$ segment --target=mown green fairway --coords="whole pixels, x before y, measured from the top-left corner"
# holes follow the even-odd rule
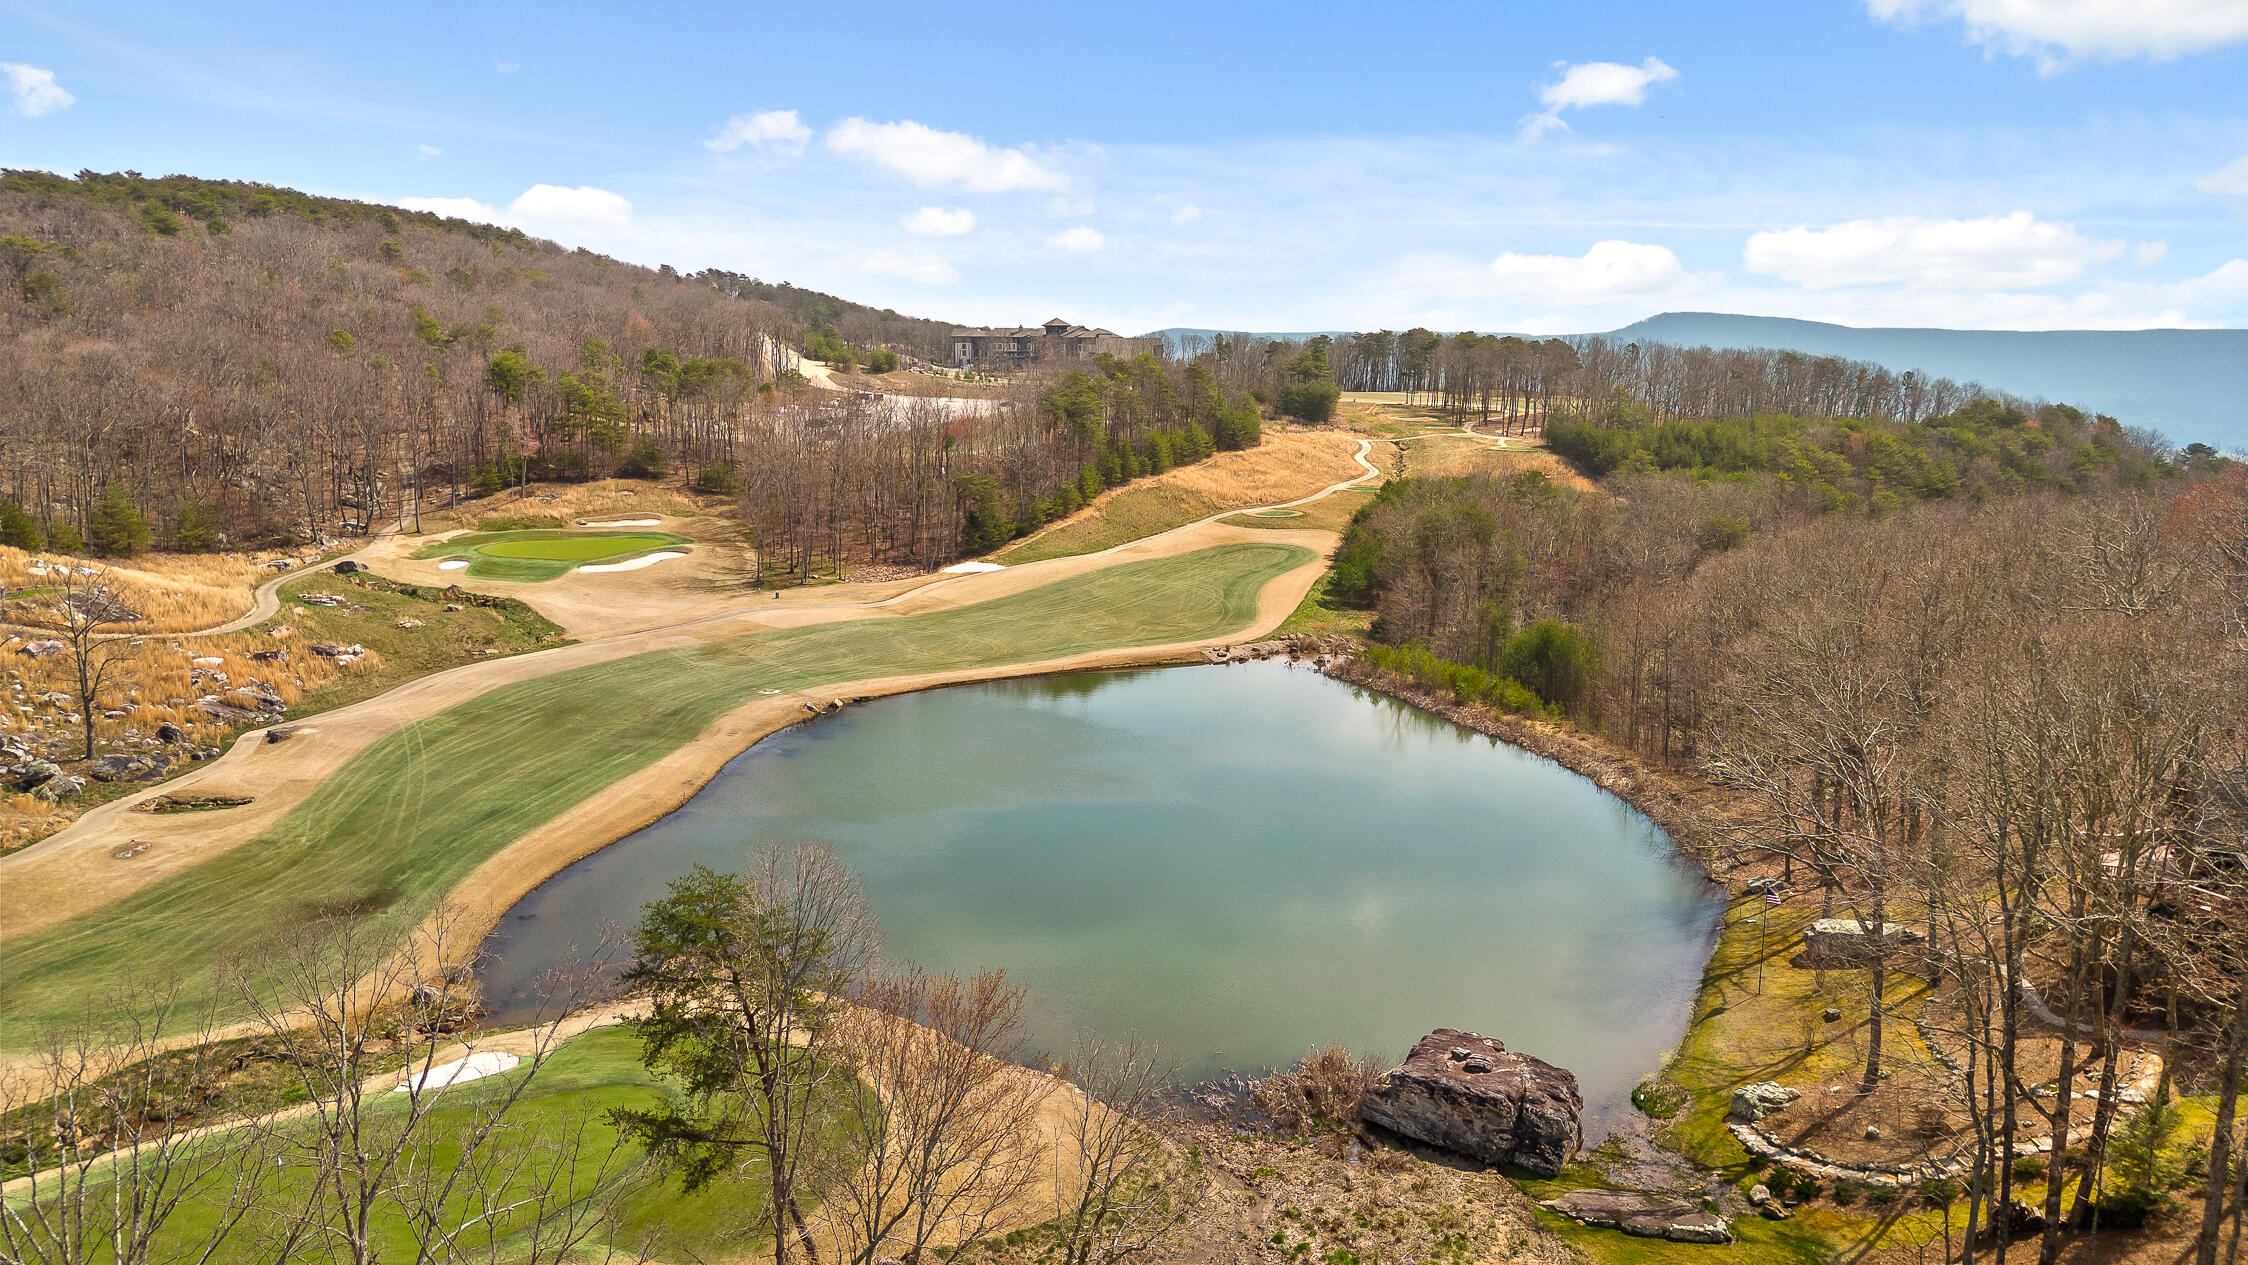
[[[121,903],[0,945],[0,1049],[21,1050],[43,1026],[79,1018],[89,1001],[118,997],[136,980],[178,979],[195,996],[213,988],[219,962],[250,952],[274,929],[332,910],[382,910],[418,919],[484,860],[530,830],[683,745],[723,714],[759,695],[886,675],[979,668],[1223,635],[1250,624],[1263,586],[1314,556],[1299,546],[1260,543],[1229,545],[1111,568],[956,611],[790,629],[640,655],[505,686],[383,738],[345,766],[270,831],[189,871],[151,885]]]
[[[636,1147],[602,1162],[617,1138],[604,1113],[615,1108],[647,1108],[659,1101],[666,1088],[640,1064],[640,1042],[624,1027],[605,1027],[573,1037],[551,1053],[528,1092],[510,1112],[498,1147],[565,1153],[583,1129],[582,1166],[568,1185],[568,1198],[594,1197],[611,1204],[615,1219],[593,1240],[674,1260],[737,1259],[767,1237],[758,1229],[770,1196],[752,1157],[744,1171],[719,1178],[693,1195],[641,1163]],[[454,1138],[476,1120],[478,1104],[494,1097],[529,1072],[523,1069],[444,1091],[421,1136],[432,1141],[426,1157],[442,1167],[452,1165],[459,1151]],[[222,1186],[183,1201],[158,1238],[159,1248],[198,1248],[217,1221],[225,1194]],[[261,1171],[255,1207],[282,1218],[306,1205],[311,1169],[300,1165]],[[372,1227],[380,1252],[389,1259],[412,1259],[415,1240],[402,1212],[386,1205],[378,1208]],[[214,1264],[268,1259],[264,1220],[255,1212],[213,1257]],[[371,1105],[376,1125],[403,1112],[403,1096],[382,1096]],[[502,1245],[522,1237],[529,1224],[511,1219],[502,1222]],[[519,1178],[498,1193],[518,1200],[536,1193]],[[457,1221],[468,1220],[470,1195],[464,1192],[449,1205]],[[820,1114],[832,1127],[840,1124],[835,1108],[823,1103]],[[89,1226],[98,1242],[103,1226]],[[97,1198],[92,1215],[103,1214]]]
[[[471,565],[464,570],[470,578],[523,581],[553,580],[586,563],[616,561],[661,549],[689,544],[687,538],[661,531],[586,531],[532,530],[465,535],[427,546],[412,555],[416,558],[469,558]]]

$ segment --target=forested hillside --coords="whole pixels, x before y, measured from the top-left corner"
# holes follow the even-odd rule
[[[732,441],[717,422],[773,377],[795,328],[787,312],[686,280],[528,238],[515,231],[247,185],[13,172],[0,179],[0,235],[7,271],[0,309],[0,410],[6,417],[0,488],[44,525],[83,535],[108,483],[128,488],[164,542],[187,520],[235,541],[334,531],[399,514],[427,492],[455,493],[532,476],[724,461]]]
[[[0,498],[0,533],[11,543],[117,555],[153,546],[190,549],[362,530],[526,481],[625,475],[680,478],[707,493],[739,498],[768,574],[801,576],[848,561],[929,567],[990,547],[1072,510],[1106,486],[1256,441],[1260,418],[1251,393],[1309,410],[1333,402],[1324,359],[1094,363],[1081,372],[1018,384],[1001,398],[902,405],[811,391],[791,366],[806,340],[924,349],[945,326],[728,273],[644,269],[491,226],[259,186],[188,179],[11,172],[0,178]]]

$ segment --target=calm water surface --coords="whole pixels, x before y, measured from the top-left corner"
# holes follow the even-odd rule
[[[1154,1036],[1196,1077],[1282,1065],[1329,1041],[1391,1060],[1438,1025],[1481,1031],[1577,1073],[1594,1137],[1627,1110],[1629,1090],[1680,1036],[1722,901],[1646,817],[1555,764],[1367,692],[1274,661],[1255,665],[1094,674],[961,687],[877,701],[769,738],[733,762],[684,809],[555,876],[511,911],[487,946],[486,991],[500,1012],[519,1006],[540,969],[594,943],[604,922],[628,923],[693,863],[738,870],[766,843],[824,841],[862,878],[891,955],[950,972],[1000,966],[1032,990],[1034,1044],[1059,1056],[1078,1031]]]

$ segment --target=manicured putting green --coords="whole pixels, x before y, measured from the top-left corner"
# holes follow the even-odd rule
[[[580,531],[534,530],[528,531],[471,534],[432,544],[415,553],[416,558],[466,558],[471,562],[465,573],[471,578],[536,582],[557,578],[584,564],[616,561],[690,543],[684,537],[660,531]]]

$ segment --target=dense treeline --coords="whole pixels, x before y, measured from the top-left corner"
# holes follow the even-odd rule
[[[687,280],[483,226],[252,186],[87,175],[76,181],[18,171],[0,180],[0,366],[0,491],[61,540],[89,534],[108,486],[125,487],[165,544],[270,538],[386,521],[413,512],[428,494],[463,495],[524,479],[694,469],[735,458],[732,420],[774,382],[796,333],[786,312]]]
[[[1898,917],[1928,929],[1934,952],[1877,956],[1868,970],[1863,1093],[1883,1078],[1882,990],[1892,969],[1936,975],[1944,989],[1920,1021],[1967,1070],[1942,1089],[1967,1149],[1968,1242],[2019,1197],[2043,1203],[1982,1241],[2038,1233],[2047,1262],[2074,1229],[2140,1222],[2177,1205],[2176,1188],[2206,1184],[2199,1259],[2212,1262],[2224,1218],[2239,1218],[2241,1167],[2230,1160],[2248,1032],[2248,709],[2248,469],[2204,454],[2175,460],[2106,424],[2050,407],[2033,417],[1985,400],[1917,427],[1760,418],[1747,422],[1559,432],[1613,471],[1597,492],[1559,489],[1542,476],[1395,481],[1359,513],[1338,556],[1329,591],[1375,607],[1373,664],[1508,712],[1563,713],[1658,762],[1696,769],[1751,809],[1746,822],[1713,825],[1712,845],[1735,856],[1769,855],[1822,894],[1827,912],[1875,929]],[[2163,1030],[2175,1073],[2146,1110],[2116,1110],[2127,1027]],[[2194,1170],[2169,1095],[2212,1094],[2220,1140]],[[2017,1146],[2051,1132],[2062,1140],[2037,1175],[2012,1165]],[[2021,1087],[2057,1078],[2058,1087],[2033,1105]],[[2060,1015],[2060,1027],[2040,1027],[2035,1003]]]
[[[1262,421],[1254,400],[1222,390],[1212,364],[1201,360],[1181,365],[1144,354],[1131,360],[1097,356],[1090,369],[1017,382],[966,418],[944,401],[844,401],[809,419],[781,413],[756,413],[742,426],[740,475],[742,514],[751,527],[767,579],[803,578],[853,561],[928,568],[997,546],[1075,511],[1109,487],[1260,441]]]
[[[1819,493],[1828,509],[1850,509],[1869,502],[1883,509],[1916,500],[2016,492],[2045,486],[2069,490],[2086,481],[2097,483],[2122,467],[2127,480],[2142,476],[2154,457],[2143,442],[2128,437],[2109,419],[2089,419],[2069,405],[2050,405],[2031,413],[1981,397],[1956,411],[1915,424],[1860,418],[1810,418],[1768,413],[1726,420],[1604,427],[1581,421],[1555,421],[1545,433],[1550,447],[1592,477],[1625,472],[1682,471],[1703,477],[1772,474]]]
[[[1606,480],[1601,492],[1569,491],[1534,473],[1510,480],[1487,477],[1396,480],[1357,514],[1337,556],[1332,592],[1376,610],[1376,640],[1420,645],[1451,661],[1500,672],[1507,640],[1524,624],[1552,618],[1586,630],[1601,670],[1582,692],[1546,700],[1602,724],[1653,755],[1690,751],[1701,712],[1701,688],[1687,686],[1683,663],[1706,662],[1708,649],[1681,651],[1679,637],[1713,634],[1689,622],[1680,589],[1719,555],[1792,532],[1829,516],[1861,525],[1923,501],[1990,503],[2009,494],[2043,490],[2099,495],[2157,488],[2189,470],[2112,426],[2055,405],[2033,418],[1986,400],[1925,425],[1774,418],[1609,430],[1578,424],[1556,425],[1553,446]]]
[[[1449,335],[1418,329],[1354,334],[1333,340],[1328,353],[1344,390],[1423,392],[1455,416],[1473,413],[1517,433],[1568,419],[1606,426],[1637,426],[1682,419],[1723,420],[1771,414],[1823,418],[1884,418],[1914,422],[1953,412],[1976,398],[1995,396],[1984,388],[1863,363],[1786,351],[1670,347],[1593,338],[1539,340],[1465,332]]]

